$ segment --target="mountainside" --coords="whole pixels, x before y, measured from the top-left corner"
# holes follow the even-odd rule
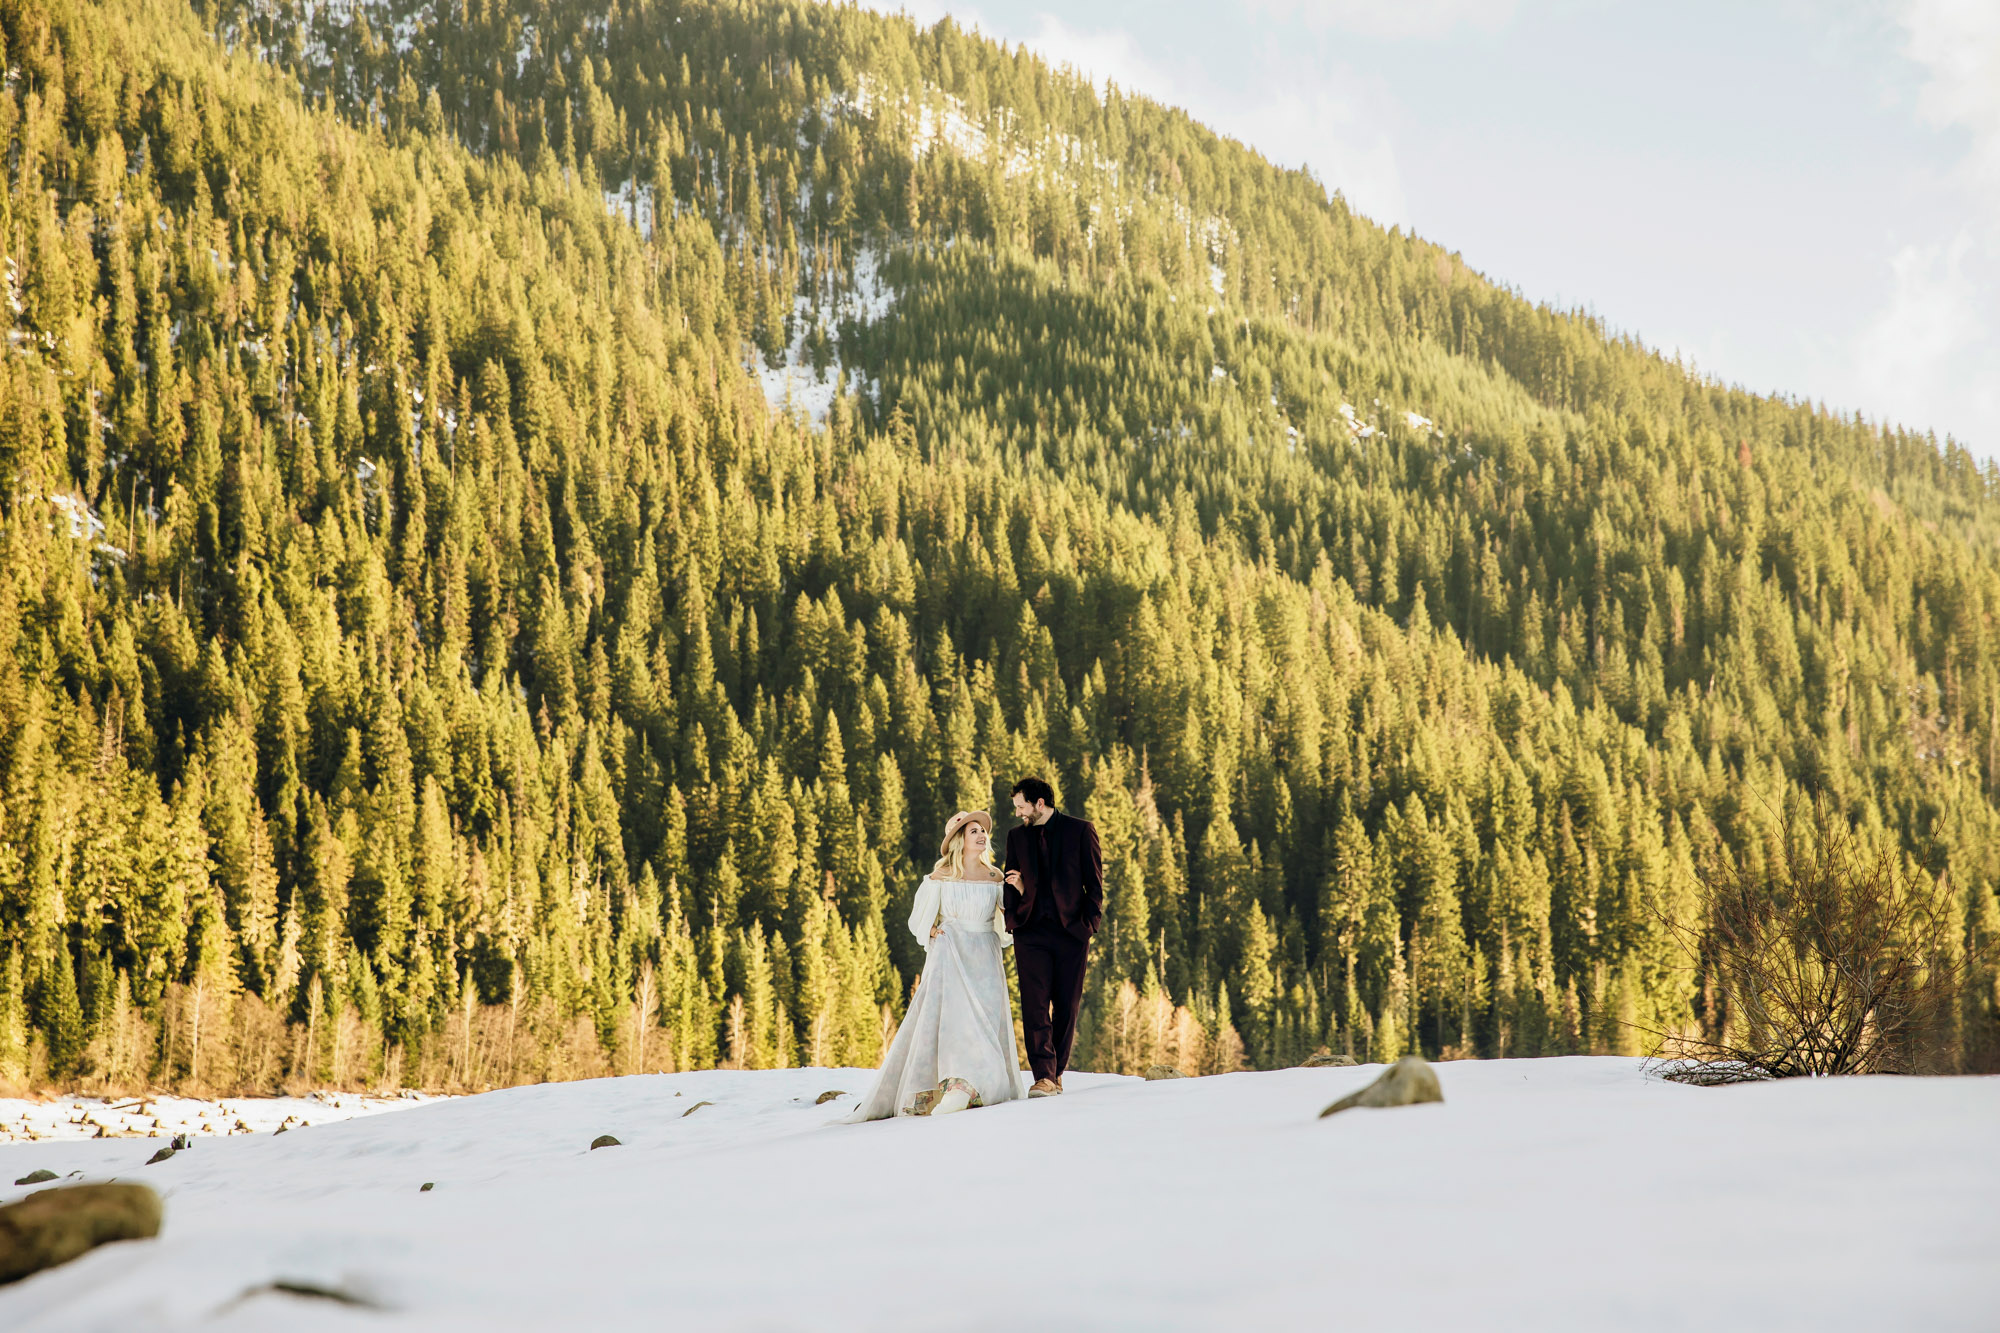
[[[960,30],[807,2],[462,4],[21,0],[0,11],[8,345],[0,385],[0,1080],[255,1089],[326,1082],[463,1087],[618,1070],[875,1062],[922,955],[899,921],[945,817],[1043,772],[1104,837],[1109,901],[1077,1063],[1094,1069],[1273,1067],[1326,1044],[1367,1056],[1629,1051],[1654,1030],[1723,1021],[1661,920],[1690,916],[1704,859],[1770,860],[1783,814],[1819,794],[1948,903],[1975,958],[1944,1063],[1993,1067],[2000,907],[2000,472],[1927,437],[1707,383],[1583,316],[1543,308],[1156,103],[1092,86]]]

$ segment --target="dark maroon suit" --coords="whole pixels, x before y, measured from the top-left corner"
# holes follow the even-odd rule
[[[1024,1040],[1035,1079],[1059,1079],[1067,1067],[1073,1044],[1091,938],[1101,921],[1103,905],[1102,857],[1094,825],[1056,812],[1044,825],[1019,825],[1007,833],[1005,869],[1021,873],[1021,887],[1006,886],[1003,899],[1008,929],[1014,934]]]

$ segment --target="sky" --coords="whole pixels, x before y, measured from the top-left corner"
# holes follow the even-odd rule
[[[1985,459],[2000,458],[2000,0],[1681,0],[1673,5],[1603,0],[1085,0],[1053,6],[1045,0],[882,0],[927,25],[943,17],[1187,111],[1284,166],[1305,166],[1361,213],[1457,250],[1472,267],[1536,300],[1585,309],[1713,378],[1956,439]]]

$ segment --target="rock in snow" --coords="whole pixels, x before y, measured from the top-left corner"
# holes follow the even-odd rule
[[[1320,1113],[1321,1119],[1354,1107],[1384,1108],[1444,1101],[1437,1075],[1427,1061],[1416,1055],[1406,1055],[1366,1086],[1326,1106]]]
[[[0,1209],[0,1283],[10,1283],[42,1270],[64,1264],[97,1246],[115,1241],[154,1237],[161,1227],[162,1207],[159,1196],[145,1185],[106,1183],[60,1187],[42,1191]]]
[[[107,1248],[0,1290],[0,1328],[9,1333],[174,1333],[183,1329],[608,1330],[1008,1328],[1207,1330],[1240,1328],[1684,1330],[1696,1289],[1703,1323],[1735,1329],[1985,1329],[2000,1306],[2000,1078],[1878,1078],[1693,1089],[1647,1076],[1637,1059],[1579,1057],[1438,1064],[1450,1100],[1420,1113],[1313,1119],[1331,1093],[1373,1079],[1383,1068],[1278,1070],[1156,1082],[1071,1071],[1063,1098],[1020,1100],[944,1117],[836,1124],[851,1100],[815,1107],[820,1090],[870,1086],[865,1070],[705,1071],[514,1088],[326,1125],[304,1134],[216,1137],[201,1144],[200,1171],[175,1171],[158,1240]],[[110,1139],[0,1145],[0,1181],[43,1167],[129,1177],[157,1143]],[[1088,1240],[1088,1257],[1014,1279],[994,1259],[1057,1224]],[[577,1126],[614,1124],[634,1135],[620,1153],[577,1153]],[[301,1293],[342,1292],[378,1308],[361,1312]],[[411,1179],[440,1183],[431,1196],[412,1199]],[[0,1185],[0,1204],[28,1191]]]
[[[1143,1076],[1146,1081],[1154,1081],[1183,1078],[1185,1074],[1176,1067],[1165,1064],[1155,1064],[1148,1067]]]
[[[59,1178],[57,1172],[43,1168],[36,1170],[18,1179],[14,1182],[17,1186],[40,1183]]]
[[[619,1139],[609,1134],[604,1134],[593,1139],[589,1146],[591,1150],[612,1146],[622,1146]]]
[[[1343,1054],[1335,1054],[1323,1049],[1302,1060],[1300,1067],[1305,1068],[1338,1067],[1351,1067],[1358,1063],[1353,1057]]]

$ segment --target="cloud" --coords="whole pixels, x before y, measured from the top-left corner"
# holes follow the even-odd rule
[[[1436,39],[1466,27],[1491,33],[1511,23],[1516,6],[1513,0],[1242,0],[1243,9],[1284,22],[1298,22],[1316,30],[1336,30],[1360,36],[1390,39]]]
[[[1969,424],[1990,425],[2000,407],[1977,364],[1993,350],[1977,295],[1979,285],[1970,269],[1977,251],[1971,231],[1962,229],[1950,242],[1902,246],[1889,262],[1894,278],[1892,297],[1857,337],[1854,348],[1858,385],[1869,400],[1886,406],[1904,424],[1918,428],[1930,426],[1941,413]]]
[[[1130,33],[1121,29],[1090,30],[1073,27],[1051,13],[1038,14],[1036,31],[1026,44],[1058,66],[1067,65],[1103,88],[1107,82],[1115,83],[1124,91],[1138,92],[1169,105],[1180,105],[1173,76],[1143,57]]]
[[[1988,312],[2000,307],[2000,7],[1991,0],[1905,0],[1896,16],[1904,35],[1904,53],[1921,75],[1916,111],[1930,126],[1964,135],[1965,150],[1950,172],[1950,187],[1967,205],[1949,233],[1897,243],[1887,262],[1893,281],[1888,299],[1862,326],[1850,344],[1851,380],[1871,409],[1910,427],[1948,433],[1987,457],[2000,456],[2000,333]]]
[[[1918,98],[1918,110],[1931,124],[1966,131],[1971,145],[1961,168],[1965,181],[1989,204],[1988,225],[2000,229],[2000,5],[1990,0],[1909,0],[1900,18],[1906,34],[1906,54],[1927,73]]]

